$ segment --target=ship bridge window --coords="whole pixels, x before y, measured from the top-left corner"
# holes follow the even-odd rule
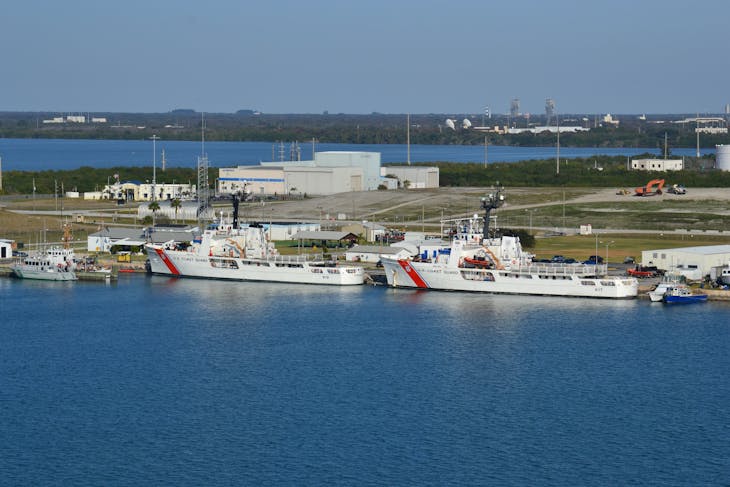
[[[483,270],[462,270],[461,273],[463,279],[477,281],[487,281],[492,282],[496,280],[492,272],[488,272]]]
[[[615,286],[615,282],[611,281],[600,281],[601,285],[604,286]]]
[[[212,267],[219,268],[238,269],[238,265],[236,261],[231,259],[210,258],[210,264]]]
[[[582,282],[581,280],[581,285],[588,286],[594,286],[597,284],[593,281],[591,281],[583,280]]]

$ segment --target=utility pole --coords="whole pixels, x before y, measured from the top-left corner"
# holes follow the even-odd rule
[[[700,141],[699,122],[699,118],[697,119],[696,136],[696,156],[699,160],[700,156]]]
[[[156,142],[160,138],[156,135],[154,135],[150,138],[153,142],[153,166],[152,189],[152,201],[156,201],[157,198],[156,193]]]
[[[556,175],[559,175],[560,167],[560,137],[559,120],[559,116],[556,112],[556,118],[557,140],[557,144],[556,149],[557,147],[556,156]]]
[[[487,168],[488,158],[488,138],[485,134],[484,145],[484,167]]]
[[[407,117],[407,164],[411,166],[410,151],[410,115],[408,112]]]

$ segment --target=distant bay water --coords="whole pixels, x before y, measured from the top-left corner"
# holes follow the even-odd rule
[[[0,155],[3,169],[31,171],[50,170],[67,170],[87,166],[98,168],[121,166],[143,166],[152,164],[153,146],[151,140],[0,139]],[[212,167],[223,167],[241,165],[255,165],[262,161],[280,160],[282,148],[274,142],[206,142],[204,148],[198,141],[173,141],[157,140],[156,145],[157,163],[160,164],[163,149],[168,167],[195,167],[198,157],[205,151]],[[410,160],[414,162],[470,162],[483,163],[485,159],[485,148],[481,146],[435,145],[410,145]],[[405,162],[408,157],[406,144],[339,144],[319,143],[313,149],[317,151],[368,151],[381,153],[381,162],[388,163]],[[532,147],[488,146],[486,158],[489,163],[551,158],[556,156],[556,147]],[[576,148],[560,147],[560,159],[588,157],[599,155],[620,156],[633,156],[644,153],[660,154],[660,150],[653,148]],[[300,143],[301,159],[311,161],[313,148],[312,143]],[[696,149],[673,149],[672,154],[676,156],[695,156]],[[290,144],[285,143],[283,152],[284,158],[288,160],[290,156]],[[715,153],[715,148],[701,149],[702,154]]]

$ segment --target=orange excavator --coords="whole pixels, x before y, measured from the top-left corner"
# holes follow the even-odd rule
[[[646,196],[661,195],[665,183],[665,179],[654,179],[650,181],[644,186],[635,189],[635,196]]]

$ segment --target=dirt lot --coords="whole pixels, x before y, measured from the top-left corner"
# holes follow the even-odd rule
[[[480,199],[494,189],[470,187],[466,188],[443,188],[427,190],[376,191],[347,193],[291,201],[251,202],[241,204],[242,219],[267,220],[319,221],[332,227],[348,221],[377,221],[389,226],[419,229],[423,226],[436,226],[441,218],[455,218],[480,212]],[[730,188],[712,188],[690,189],[686,195],[666,194],[643,198],[626,195],[616,195],[616,188],[507,188],[504,212],[560,206],[572,207],[588,204],[605,203],[608,219],[613,205],[627,203],[639,206],[652,204],[651,212],[668,211],[661,209],[663,202],[688,202],[693,212],[710,212],[714,214],[729,214]],[[16,238],[38,232],[45,227],[51,231],[60,231],[61,221],[56,202],[51,199],[32,203],[27,200],[0,202],[0,238]],[[69,213],[110,211],[117,208],[115,204],[66,200],[63,204],[67,220]],[[95,231],[98,225],[81,225],[74,223],[74,230]],[[14,210],[30,210],[34,207],[40,214],[17,214]],[[230,205],[222,203],[218,210],[230,211]],[[526,219],[527,212],[522,212],[522,218]],[[536,214],[535,227],[539,227]],[[676,204],[667,208],[677,208]]]
[[[322,218],[322,221],[337,219],[359,220],[418,223],[424,218],[426,222],[436,222],[443,217],[458,217],[480,212],[480,198],[491,192],[492,188],[440,188],[432,190],[410,190],[345,193],[290,202],[258,203],[246,203],[247,212],[254,217],[281,219]],[[713,188],[693,189],[685,195],[665,194],[643,198],[626,195],[617,195],[615,188],[570,188],[565,190],[558,188],[508,188],[506,192],[507,200],[503,210],[517,210],[564,204],[571,205],[590,203],[643,203],[671,201],[704,201],[709,211],[726,212],[730,201],[730,188]]]

